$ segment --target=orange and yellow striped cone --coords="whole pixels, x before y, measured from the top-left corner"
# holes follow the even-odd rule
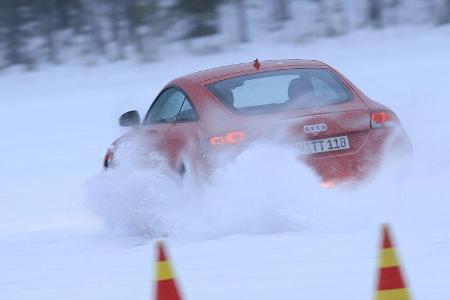
[[[383,225],[382,230],[383,237],[382,240],[382,246],[380,258],[380,267],[378,277],[377,291],[375,299],[378,300],[409,300],[410,298],[408,290],[405,284],[392,240],[390,235],[390,231],[388,225]]]
[[[178,290],[173,271],[167,256],[163,242],[159,241],[157,245],[157,255],[156,282],[156,296],[155,300],[181,300],[180,294]]]

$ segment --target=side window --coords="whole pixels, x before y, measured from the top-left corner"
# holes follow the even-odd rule
[[[184,102],[186,98],[183,93],[175,88],[168,88],[156,99],[154,104],[151,107],[146,120],[146,123],[171,123],[176,122],[178,114],[182,108]]]
[[[195,110],[192,106],[190,102],[186,97],[185,99],[180,112],[177,119],[177,122],[183,122],[196,121],[199,119]]]

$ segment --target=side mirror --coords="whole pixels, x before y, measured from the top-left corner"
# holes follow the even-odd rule
[[[139,112],[135,110],[124,113],[119,119],[119,122],[120,126],[125,127],[133,127],[139,125],[141,121],[140,118]]]

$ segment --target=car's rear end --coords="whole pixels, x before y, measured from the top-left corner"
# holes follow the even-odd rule
[[[232,117],[223,123],[223,127],[214,127],[209,140],[212,152],[219,152],[255,141],[266,140],[279,142],[296,148],[299,158],[311,166],[322,177],[324,184],[330,185],[336,182],[364,178],[379,165],[384,155],[390,155],[392,151],[410,151],[409,141],[396,115],[388,108],[369,99],[340,74],[323,63],[313,67],[292,66],[281,68],[273,68],[242,75],[242,74],[206,83],[205,87],[224,109],[231,113]]]

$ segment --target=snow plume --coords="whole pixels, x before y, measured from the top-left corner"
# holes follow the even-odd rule
[[[394,167],[375,180],[358,186],[352,185],[329,189],[321,188],[319,179],[310,168],[300,163],[296,157],[295,149],[285,146],[266,144],[257,144],[250,147],[214,173],[204,184],[198,185],[194,179],[188,176],[181,178],[169,169],[162,158],[155,156],[147,157],[145,167],[140,167],[122,153],[122,164],[89,180],[87,184],[87,194],[88,202],[105,221],[120,232],[149,235],[153,237],[174,236],[214,237],[232,234],[262,234],[301,230],[335,230],[364,228],[392,218],[396,205],[403,203],[392,185],[401,185],[399,169]],[[128,149],[128,157],[135,157],[135,150]]]
[[[118,167],[98,175],[87,182],[87,195],[89,203],[107,222],[120,231],[156,236],[175,235],[198,235],[207,237],[237,233],[258,233],[277,232],[302,228],[307,224],[308,210],[307,203],[302,201],[302,196],[308,189],[311,197],[319,190],[304,187],[318,186],[319,182],[310,170],[296,162],[294,153],[289,149],[267,145],[261,145],[250,148],[217,172],[202,185],[195,184],[196,180],[188,176],[181,178],[170,170],[158,156],[149,158],[154,167],[137,168],[122,164]]]

